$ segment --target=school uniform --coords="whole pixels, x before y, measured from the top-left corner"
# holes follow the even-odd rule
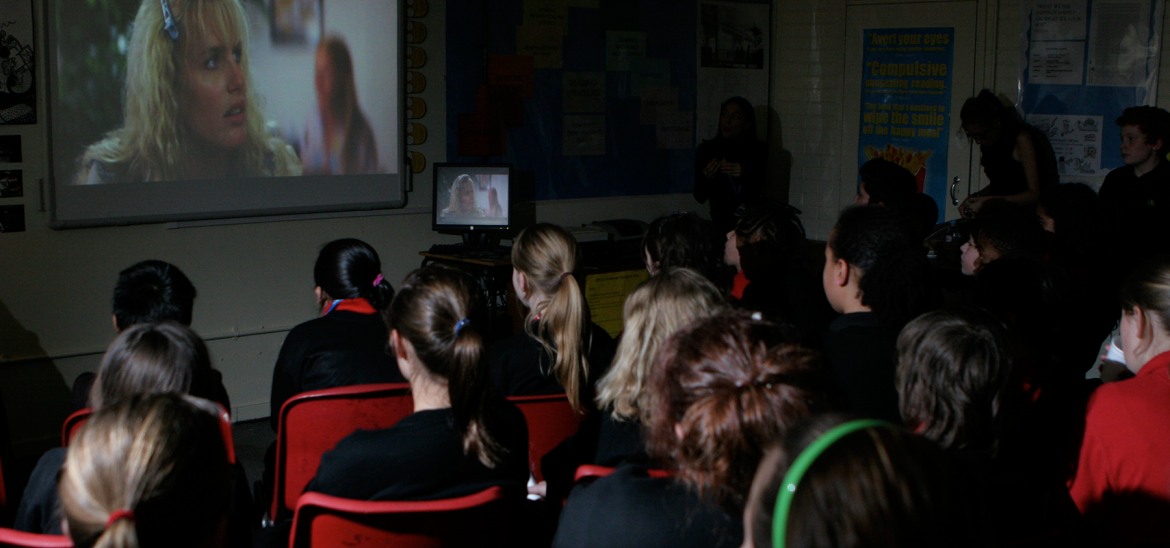
[[[895,381],[895,352],[899,330],[879,325],[874,321],[872,312],[861,312],[842,315],[832,322],[822,338],[824,353],[828,359],[833,376],[844,397],[847,411],[868,417],[880,419],[902,424]]]
[[[489,350],[489,366],[492,383],[499,394],[506,397],[517,396],[558,394],[565,392],[552,369],[553,360],[540,341],[525,333],[519,333],[497,343]],[[591,322],[588,329],[592,340],[585,341],[588,346],[586,354],[589,364],[589,382],[582,395],[582,401],[592,402],[593,387],[609,368],[615,352],[615,343],[605,330]],[[532,325],[534,333],[537,326]]]

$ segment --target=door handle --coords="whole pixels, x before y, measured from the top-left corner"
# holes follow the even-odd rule
[[[953,206],[958,206],[960,202],[955,194],[956,189],[961,180],[960,176],[955,176],[951,184],[949,192]]]

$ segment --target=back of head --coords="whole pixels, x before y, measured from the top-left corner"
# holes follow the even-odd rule
[[[1058,324],[1056,320],[1062,317],[1063,297],[1056,274],[1048,264],[1033,258],[1012,258],[997,260],[983,266],[976,277],[974,289],[974,302],[994,315],[1007,326],[1014,339],[1027,338],[1037,343],[1049,335]]]
[[[938,222],[939,214],[938,205],[933,198],[926,194],[916,192],[893,200],[886,205],[899,212],[908,218],[918,230],[919,240],[926,240]]]
[[[765,242],[783,256],[794,256],[806,244],[806,233],[798,214],[799,210],[785,204],[769,204],[765,203],[746,207],[735,227],[736,236],[744,242]]]
[[[907,169],[896,163],[880,158],[874,158],[863,164],[859,170],[860,180],[865,186],[865,190],[869,197],[869,204],[874,205],[882,204],[889,205],[896,200],[902,199],[917,192],[917,182],[913,174]]]
[[[684,268],[670,268],[659,273],[639,285],[626,299],[623,316],[624,327],[613,364],[599,384],[598,407],[602,409],[610,408],[614,417],[618,419],[633,420],[641,418],[648,405],[647,385],[655,355],[661,344],[672,334],[694,321],[723,311],[727,306],[720,292],[712,283],[695,271]]]
[[[1164,330],[1163,336],[1170,336],[1170,255],[1160,255],[1151,258],[1138,267],[1122,284],[1120,292],[1120,302],[1123,309],[1132,313],[1135,307],[1139,307],[1147,313],[1158,317]]]
[[[910,429],[948,449],[963,449],[994,457],[998,450],[1008,404],[1008,382],[1011,374],[1010,347],[1005,329],[1000,321],[986,312],[975,309],[944,309],[925,313],[906,325],[898,338],[896,379],[902,418]]]
[[[1146,144],[1156,144],[1159,139],[1163,140],[1162,153],[1167,150],[1166,144],[1170,144],[1170,113],[1164,109],[1152,106],[1137,106],[1126,108],[1116,122],[1118,126],[1136,125],[1146,139]]]
[[[573,236],[562,227],[546,223],[540,223],[524,229],[513,241],[512,254],[513,268],[524,274],[529,284],[550,300],[534,306],[529,312],[525,326],[526,331],[540,342],[553,358],[553,372],[568,396],[571,404],[579,411],[585,408],[584,394],[589,372],[588,355],[590,326],[589,310],[575,275],[581,264],[581,253]]]
[[[1041,258],[1045,250],[1045,234],[1041,225],[1034,215],[1027,213],[1015,213],[998,215],[987,218],[983,221],[977,237],[983,247],[991,245],[998,253],[1000,259],[1015,258]]]
[[[1014,117],[991,90],[984,89],[975,97],[967,99],[961,109],[960,114],[961,121],[963,126],[974,124],[990,128],[1010,124],[1014,121]]]
[[[783,485],[789,484],[786,474],[803,452],[821,450],[791,491],[792,501],[786,520],[786,531],[783,546],[813,548],[909,548],[941,546],[979,546],[978,534],[948,458],[933,442],[891,425],[873,426],[848,433],[826,447],[815,442],[835,427],[849,422],[846,418],[832,414],[818,416],[796,427],[780,446],[770,451],[753,483],[746,534],[755,548],[777,547],[773,534],[777,498]]]
[[[410,273],[390,306],[389,327],[409,342],[428,373],[439,382],[447,384],[456,430],[462,433],[465,454],[474,456],[486,466],[492,467],[499,462],[502,449],[490,435],[486,413],[488,382],[482,338],[478,325],[482,319],[482,292],[477,282],[467,272],[439,265],[431,265]]]
[[[365,299],[375,308],[381,311],[387,307],[395,293],[390,283],[382,275],[380,259],[377,253],[369,244],[357,239],[340,239],[328,243],[321,249],[314,267],[314,282],[332,299]]]
[[[912,223],[902,214],[887,208],[872,206],[850,207],[842,212],[831,234],[828,244],[834,257],[843,260],[860,272],[859,286],[862,304],[871,308],[875,319],[879,324],[899,328],[911,319],[935,306],[937,297],[925,255],[925,250]]]
[[[676,213],[655,219],[650,225],[642,243],[643,256],[648,258],[652,273],[668,268],[690,268],[702,274],[718,286],[722,275],[722,240],[715,232],[714,225],[709,221],[701,218],[692,212]]]
[[[176,267],[163,261],[147,260],[136,264],[120,272],[115,286],[113,298],[113,312],[119,331],[140,323],[153,323],[172,321],[187,325],[191,325],[193,302],[197,292],[189,279]]]
[[[678,478],[704,496],[735,509],[742,509],[747,491],[764,447],[782,438],[789,427],[810,414],[829,409],[831,384],[819,354],[790,342],[790,333],[771,322],[754,320],[745,312],[729,312],[701,319],[675,333],[659,348],[649,382],[648,447],[651,454],[669,460],[678,468]]]
[[[167,393],[132,397],[94,413],[69,446],[59,485],[60,500],[74,545],[80,548],[131,548],[215,546],[231,499],[231,473],[216,405],[189,396]]]
[[[207,349],[202,339],[187,327],[173,322],[158,324],[138,324],[121,332],[104,355],[90,397],[92,408],[99,409],[135,395],[171,392],[186,393],[205,398],[212,396],[211,366]]]

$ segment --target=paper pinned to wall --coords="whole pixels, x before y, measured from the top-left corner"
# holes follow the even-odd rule
[[[606,70],[617,71],[627,71],[632,69],[637,59],[644,59],[646,55],[646,33],[641,31],[606,31]]]
[[[642,91],[641,98],[640,123],[644,125],[657,125],[660,119],[660,113],[665,112],[672,113],[677,111],[679,106],[679,88],[669,86],[645,86]]]
[[[590,113],[605,112],[606,108],[604,92],[606,83],[605,72],[572,72],[566,71],[563,75],[563,113]]]
[[[535,26],[540,25],[564,28],[567,26],[567,0],[525,0],[523,7],[523,26]]]
[[[656,126],[656,148],[661,149],[688,149],[693,146],[694,132],[694,111],[662,111],[658,112],[658,122]]]
[[[522,55],[533,56],[533,67],[539,69],[558,69],[562,68],[564,29],[561,27],[545,25],[517,26],[517,51]]]
[[[1029,81],[1033,83],[1079,85],[1084,79],[1084,41],[1052,41],[1033,43],[1030,56]]]
[[[1038,5],[1031,11],[1031,41],[1085,40],[1088,20],[1088,0],[1063,0],[1058,3],[1046,3]]]
[[[1032,114],[1026,117],[1026,122],[1035,127],[1047,136],[1057,159],[1059,172],[1062,177],[1069,176],[1090,177],[1104,175],[1101,166],[1101,146],[1104,121],[1104,116],[1078,115],[1054,115]]]
[[[648,274],[645,269],[608,273],[590,274],[586,279],[585,295],[592,321],[615,338],[623,330],[623,307],[629,293],[633,291],[637,286],[648,278]]]
[[[599,115],[563,115],[563,146],[562,155],[567,156],[605,155],[605,114]]]
[[[645,86],[669,86],[671,82],[671,68],[669,59],[640,58],[631,60],[631,85],[636,96]]]
[[[1093,15],[1090,22],[1091,30],[1088,41],[1088,72],[1085,84],[1101,86],[1139,86],[1147,79],[1147,60],[1154,52],[1147,45],[1150,41],[1149,23],[1151,6],[1145,2],[1106,0],[1096,0],[1093,4]]]
[[[500,85],[519,86],[522,92],[522,97],[531,98],[534,94],[534,61],[532,56],[526,55],[507,55],[493,54],[488,56],[488,65],[487,69],[488,85]]]

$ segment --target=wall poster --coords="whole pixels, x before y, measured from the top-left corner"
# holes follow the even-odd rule
[[[0,124],[36,124],[36,92],[34,84],[34,53],[32,4],[31,0],[0,0]]]
[[[954,28],[941,28],[864,29],[863,75],[862,80],[860,133],[858,144],[858,167],[873,158],[883,158],[905,167],[916,177],[919,191],[931,196],[939,206],[939,222],[943,220],[947,187],[947,160],[949,140],[951,91],[954,45]]]

